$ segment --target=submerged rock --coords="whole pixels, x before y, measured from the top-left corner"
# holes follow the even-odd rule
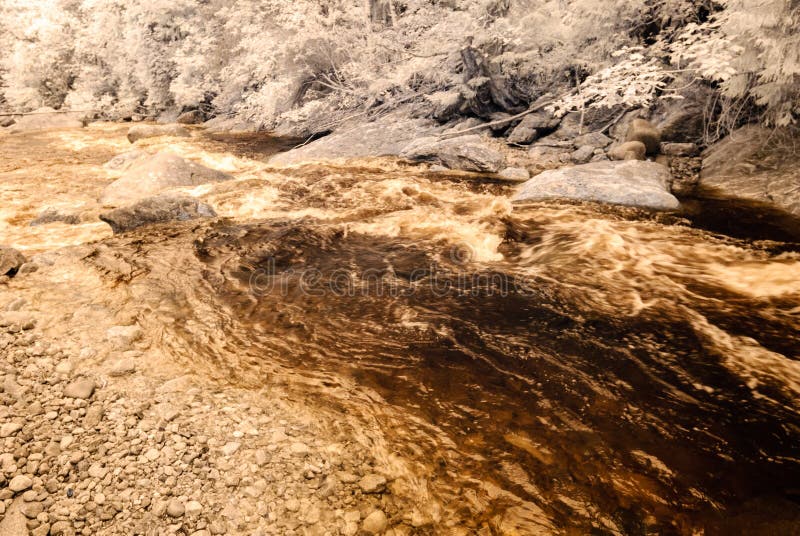
[[[172,125],[137,125],[130,128],[127,137],[130,142],[134,143],[139,140],[144,139],[164,136],[175,137],[190,137],[190,131],[181,125],[174,124]]]
[[[123,233],[143,226],[174,221],[186,221],[194,219],[216,217],[216,213],[212,207],[190,196],[159,196],[143,200],[133,205],[117,209],[100,215],[100,219],[109,224],[115,234]]]
[[[661,210],[676,210],[679,206],[679,202],[668,190],[670,175],[668,169],[661,165],[651,162],[626,161],[622,162],[597,162],[578,166],[547,171],[524,183],[512,200],[516,202],[534,201],[552,199],[565,199],[596,202]]]
[[[103,167],[110,171],[124,171],[128,169],[136,163],[151,156],[150,154],[145,151],[138,149],[133,149],[133,150],[122,153],[109,160]]]
[[[40,215],[35,219],[31,221],[30,226],[32,227],[44,225],[52,223],[64,223],[70,225],[76,225],[80,223],[80,217],[75,214],[64,213],[53,207],[48,207],[40,213]]]
[[[401,152],[400,157],[412,161],[431,161],[438,162],[451,169],[468,171],[496,173],[505,167],[505,156],[498,151],[488,146],[479,135],[471,135],[445,140],[441,140],[435,137],[422,138],[412,143]]]
[[[0,246],[0,276],[12,276],[16,274],[22,265],[26,263],[26,258],[18,251],[10,247]]]
[[[203,184],[226,181],[234,178],[229,174],[200,165],[168,152],[162,152],[150,158],[142,160],[125,172],[121,177],[106,188],[101,197],[100,202],[106,206],[124,206],[155,195],[170,188],[181,187],[191,187]]]

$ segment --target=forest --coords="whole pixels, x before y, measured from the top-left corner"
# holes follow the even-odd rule
[[[58,109],[89,110],[104,118],[154,117],[167,110],[201,110],[208,117],[226,116],[254,123],[264,129],[291,132],[319,131],[356,111],[376,115],[408,102],[422,102],[446,115],[448,107],[468,116],[523,110],[545,93],[556,96],[554,105],[561,113],[593,107],[650,106],[658,99],[681,98],[681,87],[704,86],[716,92],[708,114],[715,136],[738,123],[760,121],[773,126],[793,125],[800,114],[800,9],[794,0],[659,0],[334,0],[286,2],[272,0],[129,2],[118,0],[4,0],[0,5],[0,105],[7,111],[22,112],[48,106]],[[461,54],[468,46],[479,55],[481,73],[471,73]],[[493,79],[489,106],[478,104],[484,90],[473,79],[483,77]]]

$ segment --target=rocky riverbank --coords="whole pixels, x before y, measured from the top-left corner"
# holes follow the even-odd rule
[[[407,534],[420,520],[406,500],[394,493],[386,468],[353,443],[346,425],[326,419],[267,391],[247,391],[188,376],[156,378],[139,369],[140,352],[124,351],[104,374],[85,362],[92,351],[87,348],[82,356],[71,355],[38,331],[35,318],[25,312],[25,300],[17,300],[0,317],[0,384],[2,388],[0,412],[0,534],[7,536],[31,533],[36,536],[86,534],[195,534],[385,534]],[[117,329],[118,338],[128,340],[136,338],[138,328]]]

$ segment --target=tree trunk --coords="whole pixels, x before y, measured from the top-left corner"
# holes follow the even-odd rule
[[[394,17],[392,0],[370,0],[370,19],[372,23],[376,23],[384,25],[392,25]]]
[[[478,117],[488,118],[494,112],[501,111],[515,113],[521,110],[521,100],[514,95],[510,88],[507,80],[491,66],[484,55],[469,43],[461,51],[461,56],[464,68],[464,81],[472,94],[466,95],[467,105],[471,112]]]

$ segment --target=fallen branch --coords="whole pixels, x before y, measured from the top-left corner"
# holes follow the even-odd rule
[[[442,139],[447,139],[453,137],[457,137],[474,131],[478,131],[507,123],[539,111],[555,101],[555,99],[550,99],[540,104],[535,105],[527,110],[518,114],[499,120],[486,123],[460,131],[442,134],[437,137]]]

